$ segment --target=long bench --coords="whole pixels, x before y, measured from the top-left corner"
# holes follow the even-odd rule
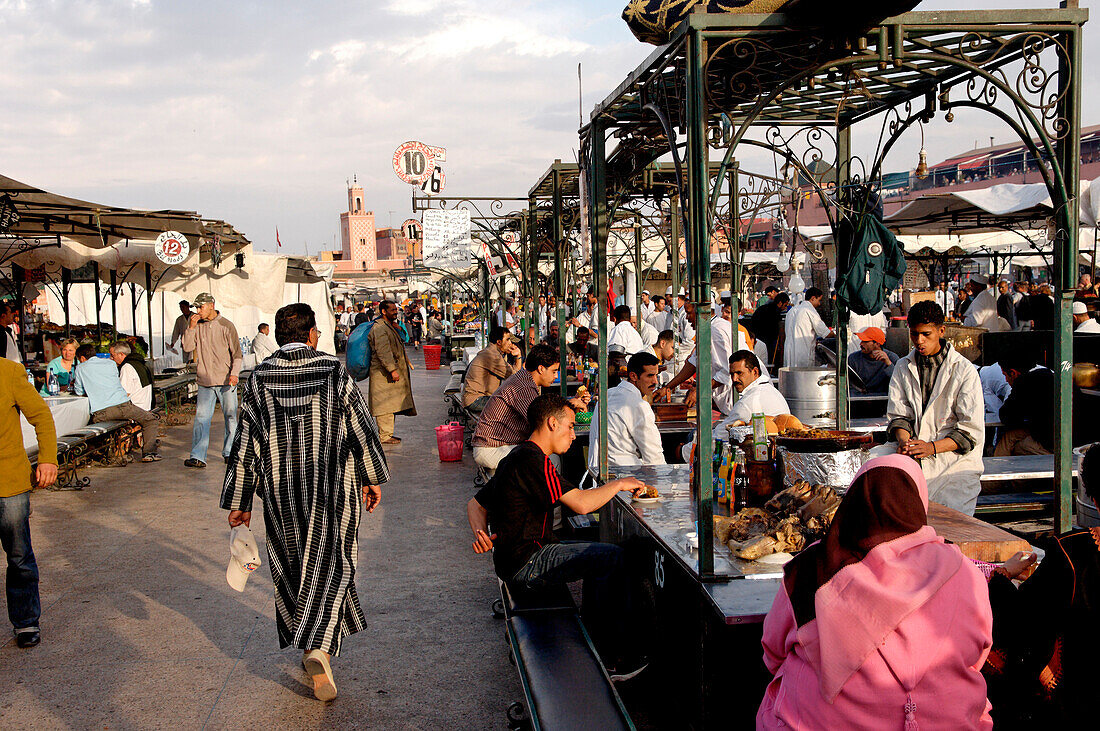
[[[566,586],[562,585],[546,592],[514,592],[505,582],[499,582],[501,598],[494,606],[494,614],[506,620],[506,635],[524,694],[527,714],[517,702],[510,706],[507,714],[510,730],[594,729],[606,730],[635,728],[579,617],[576,606]]]
[[[136,422],[125,420],[93,423],[57,439],[58,461],[58,474],[56,484],[49,489],[60,490],[80,490],[90,484],[90,478],[78,474],[81,468],[91,463],[109,466],[120,466],[130,461],[129,453],[142,431]],[[38,446],[27,449],[27,455],[33,469],[37,466]]]

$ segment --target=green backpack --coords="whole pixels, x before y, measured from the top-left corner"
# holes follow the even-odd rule
[[[842,220],[837,232],[838,256],[836,291],[838,301],[847,305],[851,312],[863,315],[882,312],[888,293],[896,287],[906,271],[903,246],[881,221],[881,209],[872,204],[867,206],[864,213],[853,218],[847,217]]]

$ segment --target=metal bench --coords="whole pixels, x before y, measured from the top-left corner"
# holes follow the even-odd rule
[[[128,454],[142,433],[140,427],[136,422],[118,420],[90,424],[72,433],[57,438],[58,460],[58,481],[49,489],[62,490],[79,490],[90,484],[90,478],[78,474],[81,468],[92,463],[108,466],[120,466],[132,461]],[[33,469],[37,466],[38,446],[26,450]]]
[[[171,376],[154,379],[154,389],[159,409],[163,411],[163,424],[171,426],[188,423],[191,417],[190,413],[184,406],[185,401],[197,394],[197,384],[195,375],[191,373],[181,373]]]
[[[567,587],[563,585],[545,592],[515,592],[503,582],[499,582],[501,599],[494,604],[494,613],[506,620],[506,635],[525,696],[526,713],[519,702],[511,704],[507,713],[509,728],[515,731],[522,729],[631,729],[635,728],[582,623]]]

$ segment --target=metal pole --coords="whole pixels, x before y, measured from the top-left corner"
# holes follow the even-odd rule
[[[679,262],[681,219],[679,195],[670,198],[670,239],[668,255],[668,264],[671,280],[671,290],[670,300],[667,304],[670,309],[674,308],[675,299],[680,289],[680,267]]]
[[[643,319],[642,312],[641,294],[643,283],[642,260],[642,232],[641,221],[636,219],[634,226],[634,268],[635,290],[635,311],[637,319],[638,329],[640,330]],[[624,278],[624,290],[625,288],[625,276]]]
[[[698,487],[697,526],[699,541],[699,575],[703,579],[714,576],[712,459],[713,455],[712,424],[711,300],[710,293],[710,230],[708,218],[708,196],[709,168],[707,160],[705,82],[703,63],[705,56],[705,42],[697,29],[690,29],[687,36],[686,99],[688,206],[687,256],[689,263],[690,298],[695,302],[696,322],[697,434],[697,463]]]
[[[842,305],[838,299],[836,305],[836,352],[837,356],[836,371],[836,412],[837,430],[847,430],[849,421],[848,407],[849,403],[847,358],[848,360],[848,337],[850,310],[847,305]],[[851,170],[851,127],[846,125],[837,129],[838,149],[838,160],[840,167],[838,171],[838,182],[850,180]],[[844,262],[849,261],[847,247],[835,237],[834,231],[834,238],[837,242],[837,254],[838,268]]]
[[[563,397],[568,397],[567,371],[568,359],[566,340],[565,308],[566,276],[565,261],[568,249],[564,239],[562,219],[563,213],[561,172],[555,167],[551,172],[553,189],[552,233],[555,258],[555,294],[557,301],[556,317],[559,327],[560,390]]]
[[[151,264],[145,263],[145,288],[147,308],[147,320],[149,336],[149,357],[154,358],[154,339],[152,314],[153,298],[151,271]],[[164,346],[162,342],[162,357],[164,354]]]
[[[117,271],[113,269],[110,272],[110,289],[111,299],[112,327],[114,331],[113,339],[117,337],[118,333],[117,316]]]
[[[94,286],[95,303],[96,315],[96,323],[97,343],[102,339],[100,307],[101,307],[100,298],[100,283],[99,262],[93,262]]]
[[[599,369],[598,374],[598,415],[599,475],[601,483],[608,479],[607,417],[608,362],[607,339],[607,252],[609,229],[606,186],[605,127],[602,120],[597,119],[592,122],[590,139],[591,191],[591,227],[594,282],[597,296]]]
[[[65,339],[71,338],[70,298],[71,280],[71,271],[67,268],[63,267],[61,272],[62,284],[62,295],[65,320]]]
[[[26,360],[25,347],[26,327],[24,309],[24,304],[25,270],[20,266],[12,264],[11,269],[15,300],[19,322],[19,331],[17,341],[17,354],[20,360],[20,364],[25,364]]]
[[[1068,121],[1068,128],[1055,146],[1062,172],[1067,204],[1056,218],[1058,229],[1053,247],[1055,284],[1058,292],[1058,323],[1055,336],[1056,409],[1060,417],[1055,423],[1055,468],[1054,485],[1057,496],[1055,507],[1055,529],[1062,534],[1072,529],[1073,504],[1072,499],[1073,478],[1072,473],[1073,389],[1071,368],[1074,362],[1072,304],[1075,293],[1079,226],[1080,123],[1081,29],[1077,27],[1062,36],[1066,56],[1059,55],[1059,92],[1058,117]],[[1061,7],[1076,6],[1076,2],[1063,2]]]

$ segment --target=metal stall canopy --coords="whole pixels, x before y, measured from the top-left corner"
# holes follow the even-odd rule
[[[606,286],[606,266],[599,253],[606,244],[616,188],[656,160],[670,156],[677,171],[678,196],[682,204],[691,297],[699,313],[697,345],[704,353],[709,346],[710,284],[709,251],[712,234],[719,223],[719,194],[733,185],[737,149],[762,150],[772,158],[775,179],[805,181],[822,203],[834,233],[854,212],[857,195],[883,185],[882,163],[901,135],[920,132],[939,117],[953,123],[956,109],[984,112],[1012,130],[1034,158],[1049,161],[1039,169],[1049,198],[1054,231],[1052,241],[1061,328],[1057,336],[1056,358],[1061,364],[1057,400],[1062,419],[1058,426],[1056,458],[1057,519],[1060,529],[1068,529],[1071,517],[1070,427],[1072,347],[1070,313],[1077,259],[1081,37],[1089,13],[1072,2],[1059,9],[913,12],[896,16],[865,32],[840,37],[801,27],[786,15],[718,15],[695,12],[591,113],[591,122],[580,131],[598,292]],[[710,419],[699,409],[699,575],[712,576]],[[879,127],[871,156],[853,155],[852,134],[855,124]],[[846,426],[847,372],[838,367],[838,427]],[[838,364],[846,363],[847,311],[838,316]],[[709,401],[709,362],[699,359],[699,402]],[[721,161],[715,175],[711,157]]]

